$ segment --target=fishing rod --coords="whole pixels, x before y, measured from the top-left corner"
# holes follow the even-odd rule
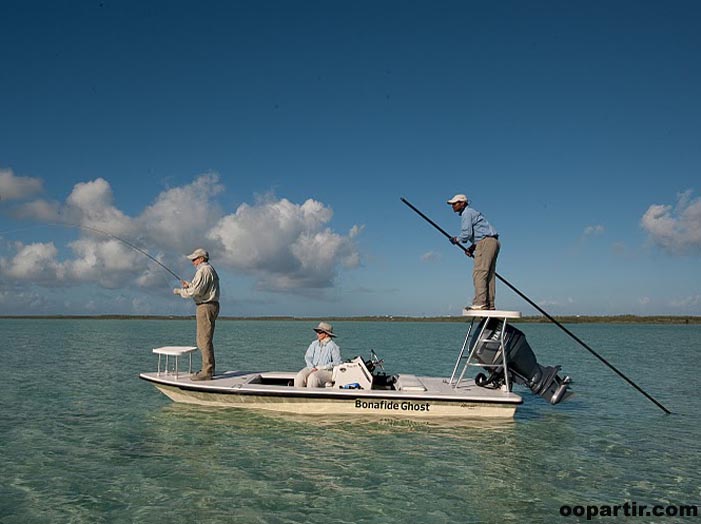
[[[134,250],[144,255],[164,269],[179,281],[183,281],[183,279],[154,257],[144,250],[126,240],[111,233],[89,226],[78,224],[72,224],[68,223],[67,225],[77,227],[108,236],[123,243]]]
[[[552,322],[604,364],[608,367],[649,400],[651,401],[667,414],[671,414],[671,412],[624,374],[563,325],[544,310],[518,289],[499,274],[495,272],[496,277],[527,302]],[[400,197],[401,201],[434,227],[452,242],[453,237],[432,220],[404,198]],[[468,256],[472,256],[468,249],[459,244],[455,244]]]
[[[110,237],[125,244],[132,249],[147,257],[169,273],[178,280],[182,282],[184,280],[169,268],[147,252],[130,242],[112,233],[90,226],[66,222],[48,222],[42,225],[51,226],[74,227],[90,231]],[[41,225],[29,226],[32,227],[41,227]]]

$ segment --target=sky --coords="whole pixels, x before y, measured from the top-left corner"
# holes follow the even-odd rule
[[[185,256],[199,246],[209,250],[222,284],[221,316],[459,315],[472,298],[472,260],[399,200],[404,197],[451,234],[459,233],[459,220],[445,200],[462,192],[499,232],[502,245],[496,272],[552,315],[701,315],[701,3],[689,1],[485,2],[463,1],[275,1],[141,2],[104,0],[60,2],[6,0],[0,10],[0,315],[193,314],[193,303],[171,294],[179,281],[141,252],[145,251],[183,279],[192,279],[193,268]],[[499,281],[496,307],[532,315],[538,312]]]

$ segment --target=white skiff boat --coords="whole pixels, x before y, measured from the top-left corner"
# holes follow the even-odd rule
[[[159,358],[157,371],[139,375],[175,402],[212,406],[241,408],[310,415],[329,415],[397,418],[434,421],[483,418],[512,418],[517,408],[523,401],[522,397],[512,391],[513,383],[522,383],[554,405],[567,397],[569,378],[558,377],[559,367],[543,367],[538,364],[522,333],[507,323],[508,319],[521,317],[519,312],[505,311],[465,311],[464,315],[471,317],[468,330],[450,377],[429,377],[402,373],[389,375],[382,370],[382,362],[373,353],[367,361],[359,356],[334,368],[332,381],[322,388],[299,388],[292,386],[297,371],[229,371],[217,375],[210,381],[190,381],[192,352],[197,348],[185,346],[172,346],[153,349]],[[180,357],[189,356],[190,374],[179,370]],[[482,372],[473,379],[465,378],[469,366],[479,366]]]

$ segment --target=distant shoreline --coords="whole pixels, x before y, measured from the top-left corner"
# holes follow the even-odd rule
[[[413,317],[409,316],[387,316],[315,317],[272,316],[238,317],[225,316],[217,319],[221,321],[299,321],[308,322],[324,320],[341,322],[346,321],[375,322],[465,322],[468,317],[456,316]],[[553,316],[559,323],[649,324],[701,324],[701,316],[647,316],[625,315],[603,316]],[[56,320],[69,319],[102,320],[194,320],[194,315],[177,316],[173,315],[0,315],[0,319],[52,319]],[[510,322],[531,323],[547,323],[551,321],[543,316],[526,316],[519,319],[510,320]]]

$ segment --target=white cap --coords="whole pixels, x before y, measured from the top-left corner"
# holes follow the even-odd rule
[[[204,257],[207,260],[209,260],[209,255],[207,251],[201,248],[199,248],[189,255],[187,255],[187,259],[194,260],[200,257]]]
[[[451,199],[446,202],[451,205],[458,202],[467,202],[468,200],[466,195],[464,194],[455,194]]]

